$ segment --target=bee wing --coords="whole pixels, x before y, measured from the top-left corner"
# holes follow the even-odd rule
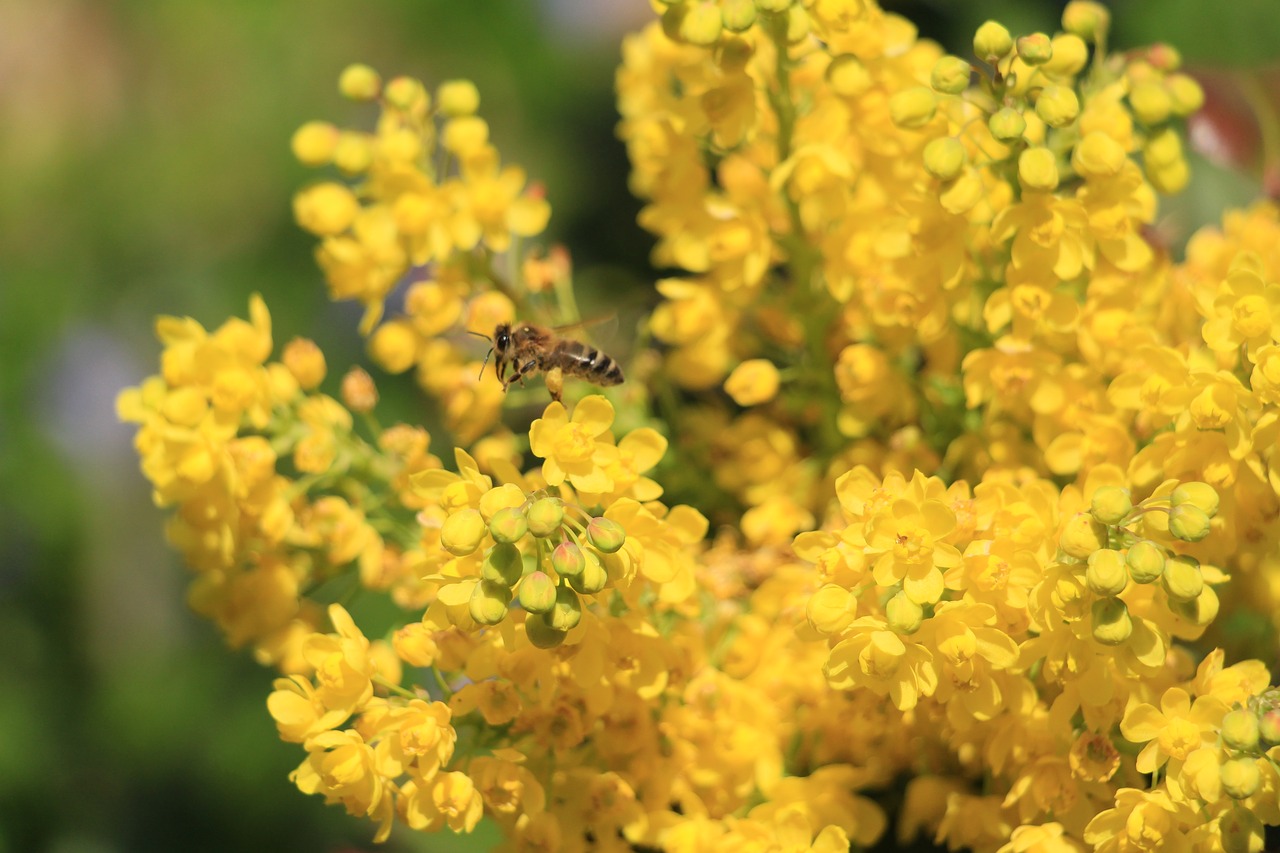
[[[617,312],[609,312],[604,314],[569,324],[552,327],[552,331],[558,336],[566,336],[570,333],[584,331],[588,329],[597,329],[596,333],[590,337],[600,336],[609,337],[607,330],[600,328],[605,326],[609,332],[616,328],[618,320]]]

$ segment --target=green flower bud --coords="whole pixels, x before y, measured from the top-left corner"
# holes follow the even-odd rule
[[[1146,540],[1142,540],[1135,543],[1130,547],[1126,556],[1126,562],[1130,575],[1136,583],[1143,584],[1153,583],[1161,577],[1165,568],[1165,559],[1164,552],[1155,544]]]
[[[1004,107],[992,115],[988,121],[988,126],[993,136],[1000,141],[1007,142],[1020,139],[1026,129],[1026,121],[1020,112],[1010,107]]]
[[[1264,713],[1258,721],[1259,734],[1263,742],[1270,746],[1280,745],[1280,708],[1274,708]]]
[[[551,610],[542,615],[542,619],[555,630],[567,632],[577,626],[581,619],[582,611],[579,597],[573,590],[566,586],[558,586],[554,603]]]
[[[503,543],[514,543],[523,537],[528,531],[528,525],[523,513],[516,507],[506,507],[494,513],[489,522],[489,530],[496,542]]]
[[[960,174],[967,161],[967,152],[963,144],[955,137],[941,137],[928,142],[923,152],[923,160],[926,170],[935,177],[941,180],[951,180]]]
[[[551,556],[551,564],[559,576],[567,578],[581,574],[585,567],[585,559],[582,549],[574,542],[566,540],[554,549]]]
[[[927,124],[935,116],[937,101],[935,93],[927,87],[919,86],[895,93],[889,100],[890,117],[895,124],[906,129],[917,129]]]
[[[713,3],[696,2],[686,4],[686,12],[680,24],[678,31],[681,40],[694,45],[706,47],[714,44],[720,37],[723,27],[723,20],[719,6]]]
[[[924,616],[923,609],[900,591],[889,600],[884,607],[888,626],[899,633],[908,634],[914,633],[921,626]]]
[[[973,43],[975,55],[983,61],[988,61],[1006,56],[1013,48],[1013,40],[1008,30],[1002,25],[997,22],[989,20],[979,27],[975,34]]]
[[[1061,128],[1071,124],[1078,116],[1080,108],[1079,101],[1073,89],[1057,85],[1044,88],[1040,93],[1035,105],[1036,114],[1050,127]]]
[[[608,583],[609,577],[599,555],[590,549],[582,552],[585,558],[585,563],[582,573],[568,577],[570,586],[578,592],[585,595],[593,595],[604,589]]]
[[[1128,96],[1130,107],[1135,117],[1148,126],[1158,125],[1168,120],[1174,104],[1171,97],[1161,82],[1149,81],[1134,85]]]
[[[589,542],[600,551],[606,553],[613,553],[621,549],[626,540],[625,531],[621,525],[610,519],[602,517],[593,517],[586,527],[586,534]]]
[[[970,64],[964,60],[954,56],[943,56],[934,65],[931,75],[931,82],[932,88],[941,93],[954,95],[963,93],[969,86],[972,70]]]
[[[445,116],[452,117],[468,116],[473,115],[478,111],[480,100],[478,89],[472,81],[463,79],[442,82],[437,90],[437,100],[441,111]]]
[[[487,552],[482,564],[481,577],[485,580],[511,587],[519,581],[523,573],[524,564],[523,557],[519,550],[514,544],[499,542]]]
[[[1062,18],[1063,29],[1087,41],[1096,41],[1104,37],[1109,27],[1110,15],[1106,7],[1100,3],[1089,0],[1074,0],[1065,7]]]
[[[1034,66],[1040,65],[1050,60],[1052,56],[1052,43],[1049,37],[1043,32],[1017,38],[1016,47],[1018,55],[1027,65]]]
[[[440,537],[442,546],[454,556],[464,556],[472,553],[477,549],[485,534],[486,528],[483,518],[478,510],[468,508],[454,513],[445,520],[441,529]]]
[[[1096,594],[1106,596],[1118,595],[1127,585],[1129,579],[1124,556],[1118,551],[1110,549],[1101,549],[1089,555],[1085,578],[1086,586]]]
[[[554,605],[556,594],[556,585],[549,575],[541,571],[534,571],[521,581],[518,593],[518,602],[527,612],[540,614],[550,611]]]
[[[1097,550],[1107,546],[1107,529],[1086,513],[1078,513],[1068,520],[1059,539],[1059,548],[1068,556],[1084,559]]]
[[[1092,619],[1092,634],[1095,640],[1106,645],[1120,645],[1130,637],[1132,632],[1132,623],[1125,603],[1117,598],[1104,598],[1094,602],[1091,609]]]
[[[1220,769],[1220,775],[1223,790],[1234,799],[1242,799],[1252,796],[1259,788],[1261,781],[1261,775],[1255,759],[1251,758],[1237,758],[1225,762]]]
[[[1180,540],[1191,542],[1197,542],[1203,539],[1210,533],[1211,525],[1209,516],[1202,509],[1190,504],[1172,507],[1169,517],[1169,533]]]
[[[1056,159],[1052,151],[1044,147],[1034,147],[1023,151],[1019,157],[1018,170],[1020,182],[1026,189],[1036,191],[1051,191],[1058,186],[1059,176]]]
[[[1092,498],[1090,512],[1097,521],[1107,525],[1118,525],[1133,508],[1128,489],[1106,485],[1096,490]]]
[[[1230,748],[1243,751],[1253,751],[1259,744],[1260,736],[1257,716],[1251,711],[1245,708],[1239,708],[1229,712],[1224,716],[1221,726],[1220,732],[1223,742]]]
[[[554,648],[562,644],[566,638],[567,632],[556,629],[547,624],[544,615],[527,614],[525,620],[526,635],[532,645],[540,649],[549,649]]]
[[[827,67],[825,76],[834,93],[843,97],[856,97],[871,87],[873,81],[869,72],[860,60],[852,54],[842,54],[833,58]]]
[[[356,101],[370,101],[377,98],[381,89],[381,79],[377,72],[367,65],[357,63],[347,66],[342,72],[339,79],[339,90],[343,96]]]
[[[559,530],[563,522],[564,514],[563,501],[555,497],[544,497],[533,502],[528,508],[525,513],[528,529],[535,537],[544,538],[552,535]]]
[[[724,27],[729,30],[736,33],[746,32],[757,20],[757,9],[753,0],[722,0],[721,11]]]
[[[484,625],[496,625],[505,619],[512,597],[511,588],[498,583],[482,580],[474,589],[469,602],[469,610],[472,617],[477,623]]]
[[[1203,578],[1197,561],[1192,557],[1180,555],[1167,560],[1162,577],[1162,584],[1169,598],[1176,601],[1191,601],[1198,597],[1203,587]]]
[[[1219,495],[1212,487],[1205,483],[1196,481],[1189,481],[1179,485],[1170,495],[1171,506],[1178,507],[1189,504],[1200,509],[1210,518],[1216,517],[1219,507]]]
[[[792,0],[755,0],[755,4],[760,11],[765,12],[775,13],[784,11],[790,7]]]

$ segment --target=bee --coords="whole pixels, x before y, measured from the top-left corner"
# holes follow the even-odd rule
[[[554,400],[560,401],[563,376],[575,376],[600,386],[614,386],[624,381],[623,373],[616,360],[593,346],[558,334],[566,329],[578,326],[550,328],[527,323],[516,325],[500,322],[491,337],[475,332],[471,334],[491,340],[491,347],[481,367],[481,375],[493,355],[496,376],[505,390],[518,381],[523,387],[525,379],[540,372],[546,374],[547,386]]]

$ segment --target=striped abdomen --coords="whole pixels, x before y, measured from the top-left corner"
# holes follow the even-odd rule
[[[623,373],[617,362],[611,357],[597,349],[582,342],[570,339],[560,339],[544,359],[542,367],[545,371],[559,367],[565,375],[577,376],[598,385],[605,386],[616,385],[624,381]]]

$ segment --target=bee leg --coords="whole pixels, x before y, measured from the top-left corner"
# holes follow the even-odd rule
[[[561,402],[563,383],[563,372],[561,368],[557,367],[552,369],[545,374],[545,382],[554,402]]]

